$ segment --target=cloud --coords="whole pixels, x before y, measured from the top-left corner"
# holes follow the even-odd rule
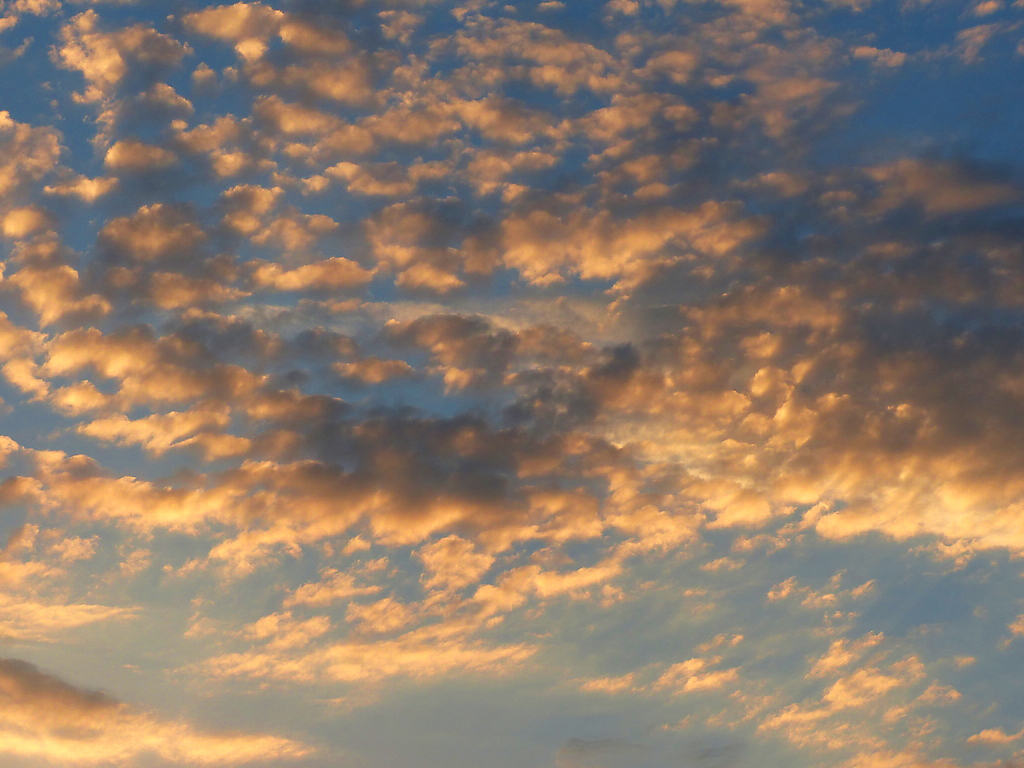
[[[721,662],[721,657],[703,658],[698,657],[674,664],[665,671],[654,683],[654,689],[668,689],[676,694],[716,690],[734,683],[739,679],[739,668],[717,669],[707,669]]]
[[[986,729],[969,737],[967,743],[995,745],[1001,745],[1014,743],[1024,735],[1024,731],[1013,734],[1008,734],[1000,729],[997,728],[993,729]]]
[[[341,643],[327,644],[314,650],[301,650],[293,655],[283,655],[262,649],[213,657],[204,662],[198,671],[217,678],[244,678],[311,683],[324,678],[345,684],[365,684],[391,678],[422,680],[454,674],[495,675],[511,674],[535,652],[529,645],[492,646],[464,637],[464,630],[434,625],[412,630],[392,639],[354,639]]]
[[[270,614],[247,626],[242,631],[243,635],[254,640],[267,642],[267,649],[280,650],[304,646],[308,645],[311,641],[327,633],[331,627],[330,621],[325,617],[320,616],[305,620],[295,619],[289,611],[282,614]]]
[[[285,14],[261,3],[240,3],[232,5],[223,5],[188,14],[184,19],[186,25],[195,32],[222,40],[234,43],[240,56],[247,59],[259,58],[266,47],[265,40],[277,31]]]
[[[276,68],[264,61],[247,66],[246,73],[253,84],[262,89],[279,89],[289,93],[307,94],[313,98],[326,99],[345,104],[363,105],[371,101],[377,94],[373,86],[373,73],[362,57],[354,57],[346,60],[326,62],[319,61],[303,65],[294,64],[281,68]]]
[[[16,641],[36,640],[43,641],[53,640],[67,630],[99,622],[131,618],[137,613],[137,609],[90,604],[66,603],[47,603],[10,594],[0,594],[0,603],[3,607],[4,616],[0,621],[0,636]]]
[[[407,362],[400,360],[383,360],[372,356],[355,362],[335,363],[332,367],[342,378],[349,379],[367,385],[377,385],[390,380],[409,377],[414,375],[414,369]]]
[[[874,167],[868,170],[869,175],[881,184],[881,195],[877,204],[882,211],[908,204],[918,204],[929,216],[978,210],[1018,200],[1022,194],[1012,184],[985,176],[976,169],[960,164],[949,162],[904,159],[892,164]]]
[[[451,535],[424,546],[417,553],[424,564],[425,574],[421,580],[426,589],[458,590],[478,582],[480,578],[495,562],[495,557],[475,550],[473,543],[457,536]]]
[[[261,98],[254,104],[253,115],[280,133],[286,136],[325,135],[332,131],[341,129],[342,125],[340,119],[328,113],[298,104],[285,102],[275,95]]]
[[[248,295],[247,291],[225,285],[216,278],[192,277],[173,272],[155,272],[150,276],[148,298],[157,306],[165,309],[186,308],[232,301]]]
[[[364,285],[372,278],[373,273],[363,268],[356,263],[343,257],[334,257],[324,261],[303,265],[290,270],[281,268],[278,264],[261,264],[256,267],[252,276],[253,283],[258,287],[284,291],[295,291],[311,289],[318,290],[359,287]]]
[[[598,678],[587,680],[581,683],[580,689],[587,692],[594,692],[611,694],[634,690],[634,675],[631,673],[611,678]]]
[[[885,67],[900,67],[907,61],[907,54],[886,48],[887,49],[880,49],[869,46],[859,46],[853,49],[853,57],[867,59],[872,61],[876,66]]]
[[[543,602],[565,596],[575,599],[587,599],[591,597],[591,589],[604,585],[622,572],[621,562],[614,558],[610,558],[594,566],[565,571],[546,570],[539,565],[531,565],[507,571],[498,580],[496,585],[485,584],[476,590],[473,599],[481,604],[486,614],[502,613],[523,605],[530,595],[534,595]]]
[[[105,165],[115,171],[124,171],[139,172],[163,169],[175,164],[176,158],[174,153],[164,148],[129,139],[116,141],[105,154]]]
[[[844,637],[831,642],[827,653],[817,660],[806,676],[810,677],[821,677],[830,675],[859,659],[867,650],[879,644],[884,638],[881,633],[867,635],[857,641],[851,642]]]
[[[876,669],[867,668],[858,670],[850,676],[841,678],[826,691],[823,700],[834,710],[862,706],[883,696],[892,689],[902,684],[901,678],[895,676],[883,674]]]
[[[442,163],[415,164],[408,168],[394,162],[367,167],[348,162],[341,162],[327,169],[325,173],[329,176],[344,180],[349,191],[362,195],[407,196],[415,191],[420,180],[441,178],[449,172]]]
[[[320,581],[307,583],[298,588],[295,592],[285,599],[284,604],[286,608],[298,605],[317,606],[325,606],[335,602],[361,596],[372,594],[380,591],[381,587],[376,585],[359,586],[353,575],[339,572],[331,567],[322,572]]]
[[[101,295],[86,293],[81,284],[79,272],[66,264],[49,268],[26,266],[8,278],[7,283],[20,291],[21,299],[37,313],[41,327],[48,326],[66,316],[101,317],[111,310],[111,303]]]
[[[0,145],[3,149],[3,158],[0,162],[0,199],[23,192],[30,183],[41,178],[55,167],[61,152],[59,133],[53,128],[46,126],[34,127],[26,123],[20,123],[12,119],[8,111],[0,111]]]
[[[235,4],[211,7],[185,15],[184,24],[193,32],[225,42],[233,43],[238,56],[249,63],[259,60],[267,50],[271,37],[277,36],[287,45],[304,54],[315,55],[337,55],[347,53],[351,45],[341,30],[311,23],[298,16],[286,13],[259,2],[251,3],[240,2]]]
[[[41,671],[33,665],[16,659],[1,659],[0,664],[0,751],[11,756],[39,759],[55,764],[72,765],[125,764],[152,753],[165,760],[192,765],[232,765],[270,759],[293,759],[312,753],[310,748],[291,740],[260,734],[221,734],[199,731],[185,723],[162,719],[123,704],[105,694],[76,687]]]
[[[194,366],[187,347],[181,347],[171,339],[156,340],[151,328],[140,326],[106,336],[94,328],[72,330],[56,336],[48,343],[46,361],[41,369],[46,376],[62,376],[88,369],[94,370],[100,377],[118,382],[117,403],[126,408],[138,403],[168,403],[181,402],[200,397],[235,397],[254,392],[261,380],[240,367],[230,365]]]
[[[562,95],[570,95],[583,88],[604,92],[615,90],[621,81],[617,73],[617,62],[609,53],[592,44],[574,41],[560,31],[537,23],[503,19],[497,21],[479,16],[464,30],[457,33],[455,40],[461,54],[468,59],[511,73],[521,71],[538,87],[552,89]]]
[[[273,143],[255,131],[249,119],[240,120],[231,115],[223,115],[215,118],[209,123],[202,123],[189,130],[185,130],[179,123],[174,142],[188,154],[205,154],[215,174],[222,178],[232,177],[257,168],[273,168],[275,164],[267,156]],[[223,193],[230,198],[230,189]]]
[[[103,31],[98,14],[91,9],[73,17],[60,31],[61,43],[53,48],[53,56],[63,67],[81,72],[87,84],[82,98],[87,101],[101,101],[114,95],[129,73],[149,72],[158,73],[178,65],[190,50],[188,46],[143,24],[139,24],[110,32]]]
[[[4,236],[11,239],[21,239],[41,231],[47,229],[50,223],[50,218],[46,211],[34,206],[27,206],[9,211],[3,218],[2,228]]]
[[[694,212],[665,208],[644,213],[632,219],[618,220],[608,211],[593,213],[574,210],[563,218],[541,207],[506,218],[502,224],[505,264],[514,268],[526,279],[541,284],[554,282],[574,273],[585,279],[623,279],[624,286],[650,275],[656,266],[671,262],[676,257],[670,245],[687,246],[721,257],[759,233],[757,221],[739,219],[736,207],[723,203],[707,202]]]
[[[364,604],[350,603],[345,616],[347,622],[354,627],[356,632],[363,634],[387,634],[406,626],[414,619],[414,612],[410,607],[390,597],[386,597],[373,603]]]
[[[874,719],[864,720],[863,711],[884,712],[883,722],[895,722],[906,716],[914,704],[927,703],[928,697],[918,697],[916,702],[902,707],[897,705],[897,692],[904,690],[907,694],[916,689],[927,676],[926,667],[916,655],[911,655],[890,664],[886,670],[876,666],[864,665],[839,677],[823,691],[820,702],[788,705],[781,710],[764,718],[758,727],[759,731],[777,730],[794,744],[805,746],[818,745],[833,749],[879,747],[871,730]]]
[[[981,51],[996,34],[1003,30],[1003,26],[999,24],[983,24],[958,31],[956,38],[957,40],[956,52],[964,63],[973,64],[979,60]]]
[[[0,496],[15,534],[0,558],[0,630],[40,658],[102,656],[115,684],[143,685],[171,659],[171,698],[187,709],[196,695],[243,723],[283,706],[300,719],[324,705],[376,699],[387,716],[419,686],[439,685],[433,701],[446,719],[487,686],[510,712],[529,700],[528,723],[548,717],[555,690],[562,742],[592,706],[628,734],[656,707],[655,738],[701,739],[720,728],[756,737],[792,762],[930,767],[968,755],[962,742],[1011,752],[1018,734],[973,705],[978,689],[1005,710],[1007,692],[985,681],[1003,662],[975,646],[1014,640],[1022,626],[993,590],[990,618],[966,636],[954,615],[960,590],[1013,578],[997,548],[1020,554],[1023,493],[1020,185],[1006,127],[1016,119],[1012,101],[994,117],[981,108],[1013,63],[1014,8],[878,7],[843,0],[812,8],[780,0],[561,4],[242,2],[177,9],[16,0],[0,27],[37,36],[3,61],[16,98],[0,119],[0,216],[8,313],[0,316],[0,370],[11,441],[0,440]],[[12,760],[102,764],[274,762],[308,754],[308,746],[271,736],[216,735],[16,668],[7,675],[99,703],[67,728],[0,720],[0,744]],[[892,618],[896,571],[924,584],[945,568],[952,601],[933,630],[908,626],[917,612]],[[626,740],[568,740],[553,759],[559,766],[644,765],[662,757]],[[144,654],[133,631],[118,637],[130,667],[117,667],[103,638],[140,623],[161,602]],[[333,759],[365,763],[382,719]],[[459,724],[443,740],[455,764]],[[941,40],[914,32],[925,15]],[[694,762],[729,759],[712,750]]]
[[[651,751],[647,746],[618,739],[602,739],[589,741],[581,739],[570,739],[556,752],[555,765],[559,768],[616,768],[635,765],[637,760],[644,760]]]
[[[77,197],[86,203],[91,203],[115,189],[118,183],[117,178],[105,177],[91,178],[80,176],[52,185],[46,186],[44,191],[49,195],[70,196]]]
[[[208,434],[210,429],[219,431],[228,425],[229,417],[226,410],[214,407],[200,407],[183,412],[169,412],[132,420],[122,415],[116,415],[93,420],[79,425],[78,432],[103,441],[114,442],[123,445],[139,444],[152,454],[159,456],[170,449],[190,444],[196,438],[198,433]]]

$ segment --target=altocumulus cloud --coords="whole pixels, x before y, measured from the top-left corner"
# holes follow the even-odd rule
[[[1024,184],[1017,147],[1023,115],[1011,75],[1021,64],[1022,4],[633,0],[598,3],[503,3],[396,0],[205,2],[11,0],[0,4],[0,534],[0,692],[0,754],[19,765],[333,765],[502,766],[833,765],[851,768],[963,768],[1019,760],[1024,706],[1012,683],[1024,634],[1017,601],[1024,516]],[[110,694],[80,688],[43,670],[86,669]]]

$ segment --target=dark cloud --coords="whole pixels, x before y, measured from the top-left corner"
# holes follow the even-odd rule
[[[625,766],[637,766],[645,764],[650,751],[648,747],[621,739],[603,739],[590,741],[579,739],[569,739],[557,752],[555,762],[557,768],[625,768]]]

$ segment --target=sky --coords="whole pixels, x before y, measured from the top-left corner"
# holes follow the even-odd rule
[[[192,0],[5,0],[0,7],[0,764],[14,768],[188,768],[1014,768],[1024,761],[1024,216],[1024,0],[542,0],[277,0],[220,5]]]

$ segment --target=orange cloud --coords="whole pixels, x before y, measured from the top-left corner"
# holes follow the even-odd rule
[[[61,44],[55,50],[60,62],[65,68],[77,70],[83,73],[87,86],[82,98],[88,101],[99,101],[112,96],[132,66],[167,68],[177,65],[190,50],[187,46],[142,24],[127,27],[108,33],[101,29],[99,16],[91,9],[72,18],[61,30]]]
[[[168,720],[131,708],[102,693],[81,689],[42,672],[32,664],[14,659],[2,659],[0,667],[0,753],[16,757],[33,758],[64,765],[124,764],[154,754],[162,759],[192,765],[233,765],[271,759],[294,759],[310,754],[312,748],[286,739],[258,734],[222,734],[199,731],[186,723]]]

